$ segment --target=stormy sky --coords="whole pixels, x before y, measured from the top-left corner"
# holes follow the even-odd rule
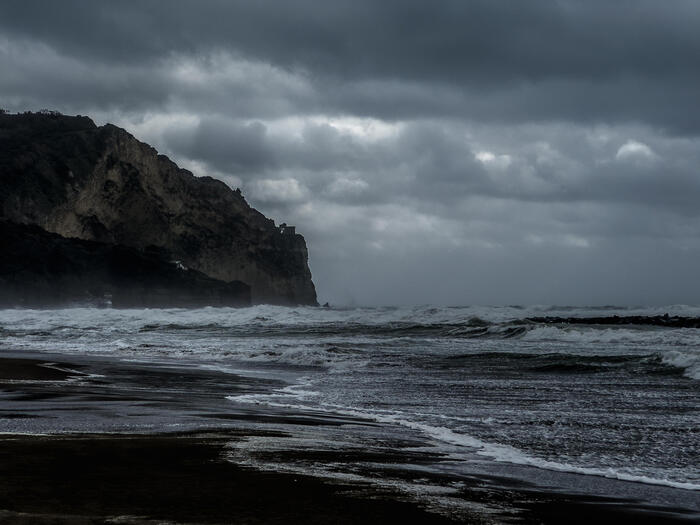
[[[13,111],[53,109],[120,125],[198,175],[209,174],[241,189],[249,202],[278,223],[294,224],[306,238],[319,300],[339,304],[699,304],[700,298],[700,3],[695,0],[478,1],[340,0],[55,1],[0,0],[0,107]]]

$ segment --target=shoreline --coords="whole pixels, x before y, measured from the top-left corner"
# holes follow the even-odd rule
[[[421,503],[407,500],[400,494],[363,484],[326,480],[298,474],[250,469],[226,460],[226,443],[246,437],[244,433],[229,430],[180,434],[118,435],[0,436],[0,522],[10,524],[134,523],[170,522],[179,523],[418,523],[435,524],[474,523],[590,523],[597,519],[607,519],[619,523],[691,523],[696,517],[658,508],[634,508],[622,500],[561,494],[523,486],[486,490],[475,480],[463,485],[458,496],[465,504],[454,516],[433,512]]]
[[[129,524],[163,519],[181,523],[282,523],[403,523],[416,518],[423,523],[443,524],[455,522],[427,512],[412,504],[386,499],[359,499],[342,493],[353,487],[330,485],[310,477],[283,473],[260,472],[243,468],[221,458],[226,444],[235,434],[194,434],[180,435],[108,436],[84,436],[0,437],[0,520],[4,523],[104,523],[118,518]]]
[[[283,441],[294,424],[328,428],[363,423],[359,420],[291,412],[266,412],[260,407],[239,411],[220,396],[234,387],[246,392],[268,387],[271,383],[214,371],[175,369],[155,363],[127,363],[103,357],[72,356],[19,351],[5,351],[0,364],[0,522],[11,524],[154,523],[247,523],[589,523],[602,518],[621,523],[691,523],[699,515],[671,505],[653,507],[635,499],[604,497],[527,482],[508,466],[467,476],[425,470],[419,467],[441,460],[428,452],[397,448],[372,449],[294,450],[283,447],[272,458],[271,469],[254,469],[232,456],[230,444],[237,443],[248,454],[249,438],[261,437]],[[354,480],[295,473],[284,467],[316,461],[347,467],[358,474]],[[20,432],[22,422],[59,421],[68,414],[82,418],[86,431]],[[139,421],[140,417],[152,417],[153,429],[97,431],[84,421]],[[441,495],[409,494],[395,483],[404,481],[414,487],[449,488],[448,505],[430,502]],[[179,420],[188,423],[181,431],[164,431],[163,422]],[[187,395],[171,386],[176,379],[191,386]],[[579,482],[602,483],[587,476],[571,477]],[[152,416],[142,415],[144,406],[155,411]],[[189,430],[191,421],[199,421],[198,429]]]
[[[65,369],[66,366],[76,366],[63,363],[49,362],[45,360],[29,358],[12,358],[2,357],[0,360],[0,381],[63,381],[69,378],[73,373]]]

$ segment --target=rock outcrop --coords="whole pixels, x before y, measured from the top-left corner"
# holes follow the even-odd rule
[[[294,304],[316,304],[316,294],[307,262],[307,248],[303,237],[290,228],[282,229],[248,204],[239,191],[233,191],[221,181],[208,177],[197,178],[124,130],[113,125],[97,126],[87,117],[29,113],[25,114],[0,114],[0,216],[15,223],[34,224],[48,231],[67,237],[127,246],[141,250],[155,246],[166,251],[185,266],[222,281],[242,281],[250,286],[253,303]]]
[[[210,278],[199,272],[185,268],[180,262],[168,260],[168,254],[158,249],[140,250],[126,246],[67,238],[48,232],[34,225],[21,225],[0,219],[0,307],[26,306],[37,307],[71,304],[110,305],[116,307],[157,307],[246,306],[250,304],[250,287],[238,281],[228,283]]]
[[[593,325],[620,326],[625,325],[652,326],[672,328],[700,328],[700,317],[689,317],[671,316],[665,314],[663,315],[644,315],[622,316],[615,315],[600,317],[537,317],[527,318],[526,320],[533,323],[544,324],[571,325]]]

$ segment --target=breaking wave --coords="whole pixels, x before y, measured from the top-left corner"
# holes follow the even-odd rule
[[[696,491],[700,491],[700,484],[696,483],[657,478],[638,474],[614,467],[605,468],[587,467],[535,457],[509,445],[484,441],[478,438],[446,427],[436,426],[409,418],[401,412],[360,410],[340,405],[333,405],[327,408],[292,402],[282,402],[284,398],[302,401],[319,394],[313,391],[303,390],[311,383],[303,383],[299,388],[290,387],[280,390],[280,394],[264,395],[248,395],[228,396],[229,400],[236,403],[266,405],[273,407],[355,418],[359,421],[368,420],[391,425],[399,425],[422,433],[437,442],[458,447],[457,451],[450,449],[445,451],[451,458],[458,459],[462,456],[458,450],[463,447],[470,452],[500,462],[534,467],[548,470],[609,478],[627,481]]]
[[[696,380],[700,380],[700,351],[698,350],[681,352],[676,350],[670,350],[663,354],[661,359],[663,363],[669,366],[682,369],[685,376]]]

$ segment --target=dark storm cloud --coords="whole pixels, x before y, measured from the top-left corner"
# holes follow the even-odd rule
[[[611,2],[536,1],[520,2],[490,1],[340,1],[332,2],[298,1],[99,2],[87,1],[38,2],[6,0],[0,7],[0,32],[12,40],[40,41],[61,54],[89,63],[127,68],[157,65],[172,55],[196,57],[224,51],[245,59],[264,63],[308,77],[316,92],[313,101],[317,111],[372,115],[390,119],[441,114],[506,122],[513,120],[640,121],[684,133],[700,131],[700,115],[690,109],[700,88],[700,35],[700,4],[693,1],[675,1],[670,4],[650,0]],[[163,81],[161,93],[171,92]]]
[[[192,159],[205,160],[222,171],[237,172],[248,170],[263,170],[265,166],[273,161],[273,154],[265,144],[265,126],[259,123],[243,124],[216,118],[210,118],[201,122],[191,130],[181,128],[172,128],[165,131],[165,138],[170,148]]]
[[[642,142],[629,141],[623,134],[609,147],[596,152],[581,132],[563,132],[559,129],[541,128],[532,134],[565,157],[549,163],[540,161],[536,144],[523,149],[522,142],[527,132],[514,132],[515,137],[509,141],[502,136],[495,141],[503,149],[517,154],[498,157],[481,163],[478,148],[466,139],[464,128],[452,123],[411,122],[390,137],[374,140],[355,137],[328,124],[304,124],[295,137],[271,133],[260,122],[244,123],[215,117],[205,119],[190,128],[176,127],[165,132],[164,145],[167,149],[208,164],[220,172],[234,172],[247,181],[284,170],[318,194],[339,177],[344,178],[347,192],[340,191],[343,185],[336,185],[337,191],[325,192],[330,200],[354,200],[361,192],[363,202],[387,202],[403,197],[428,202],[436,210],[450,206],[457,200],[476,195],[543,203],[588,201],[639,204],[674,209],[685,214],[699,214],[700,184],[697,169],[700,164],[700,153],[694,144],[658,143],[658,153]],[[489,133],[483,130],[478,134],[485,138]],[[372,191],[362,193],[363,184]],[[363,182],[355,184],[353,193],[352,180]]]
[[[295,223],[308,240],[311,267],[322,301],[372,303],[413,302],[587,302],[592,303],[697,302],[696,265],[700,250],[700,112],[696,109],[700,83],[700,3],[692,0],[549,1],[449,0],[434,2],[411,0],[188,1],[0,0],[0,106],[13,110],[49,108],[119,124],[199,175],[210,174],[242,189],[248,201],[279,222]]]
[[[265,0],[257,2],[220,0],[101,2],[86,0],[65,0],[61,2],[9,1],[2,3],[3,29],[16,35],[29,35],[72,54],[128,62],[152,59],[174,50],[186,53],[221,47],[233,47],[248,56],[272,62],[368,78],[380,76],[405,79],[446,78],[455,77],[482,80],[489,84],[511,78],[534,79],[555,76],[590,78],[632,73],[648,76],[687,70],[687,65],[700,58],[697,28],[700,7],[695,1],[673,1],[670,5],[648,0],[574,2],[534,0],[528,2],[451,0],[434,3],[407,0],[319,2],[312,0],[290,2]]]

